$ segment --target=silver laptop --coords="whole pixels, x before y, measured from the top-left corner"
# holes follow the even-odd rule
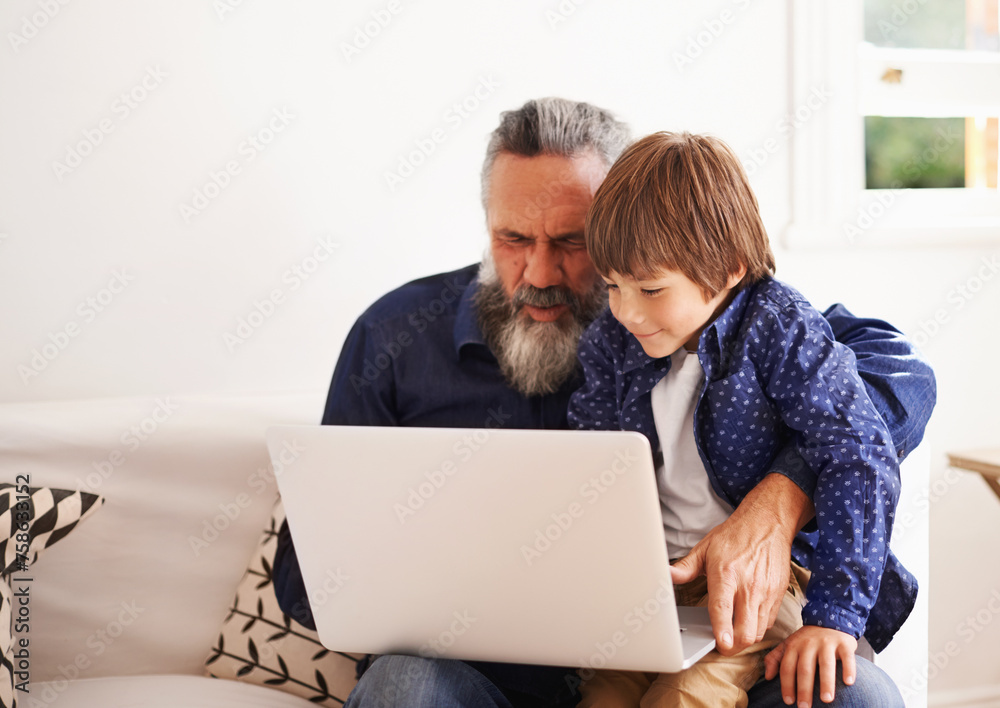
[[[715,646],[706,608],[676,608],[648,439],[637,433],[486,429],[328,426],[280,426],[267,429],[267,441],[321,642],[331,650],[581,667],[672,672],[687,668]]]

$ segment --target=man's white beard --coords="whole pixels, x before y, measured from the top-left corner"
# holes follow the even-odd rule
[[[593,289],[582,296],[576,296],[566,288],[541,289],[523,286],[512,297],[508,297],[499,281],[491,256],[487,251],[479,270],[479,286],[476,296],[479,323],[487,344],[497,357],[501,371],[510,386],[525,396],[543,395],[555,392],[572,377],[578,368],[577,355],[578,342],[584,330],[606,306],[606,292],[599,280]],[[553,322],[538,322],[521,311],[525,301],[529,304],[545,307],[563,303],[570,307],[570,315]]]

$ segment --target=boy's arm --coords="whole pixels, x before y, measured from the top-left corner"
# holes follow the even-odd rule
[[[798,299],[782,308],[775,307],[759,316],[753,336],[769,344],[755,363],[765,394],[778,408],[784,423],[790,429],[808,466],[818,474],[814,500],[819,535],[803,617],[805,623],[839,630],[856,638],[863,632],[868,613],[876,600],[887,553],[892,518],[899,493],[898,462],[889,432],[858,374],[853,353],[834,339],[828,323],[806,302]]]
[[[788,584],[791,544],[796,533],[813,514],[812,501],[787,474],[771,474],[751,490],[731,516],[707,535],[687,557],[672,567],[673,582],[686,582],[700,575],[707,575],[711,620],[720,650],[726,655],[735,653],[759,640],[774,621]],[[609,348],[595,326],[581,337],[579,356],[585,378],[584,385],[571,397],[568,412],[570,426],[579,429],[620,429],[617,367]],[[789,464],[794,470],[814,478],[815,474],[807,468],[795,448],[789,451],[799,462]]]
[[[735,653],[758,641],[774,621],[787,585],[791,538],[814,517],[813,497],[818,479],[793,442],[786,445],[773,460],[770,473],[746,496],[732,516],[692,549],[692,553],[673,567],[675,582],[685,582],[706,573],[717,637],[732,628],[734,639],[727,653]],[[935,375],[910,342],[896,329],[882,320],[857,318],[841,305],[834,305],[824,312],[836,339],[850,348],[855,355],[859,373],[872,400],[888,426],[900,458],[919,444],[936,399]]]

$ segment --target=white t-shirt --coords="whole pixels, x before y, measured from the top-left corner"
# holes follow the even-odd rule
[[[657,468],[656,473],[666,542],[671,560],[686,555],[713,528],[725,520],[732,512],[731,507],[717,496],[712,487],[696,446],[694,434],[694,413],[705,376],[696,352],[689,352],[682,348],[671,355],[671,370],[658,383],[651,392],[655,425],[663,454],[663,464]]]

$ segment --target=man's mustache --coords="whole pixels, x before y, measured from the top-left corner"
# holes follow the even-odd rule
[[[556,286],[541,288],[525,284],[516,290],[511,299],[512,304],[516,310],[525,305],[542,308],[563,305],[569,306],[573,312],[577,312],[579,308],[579,299],[570,290]]]

